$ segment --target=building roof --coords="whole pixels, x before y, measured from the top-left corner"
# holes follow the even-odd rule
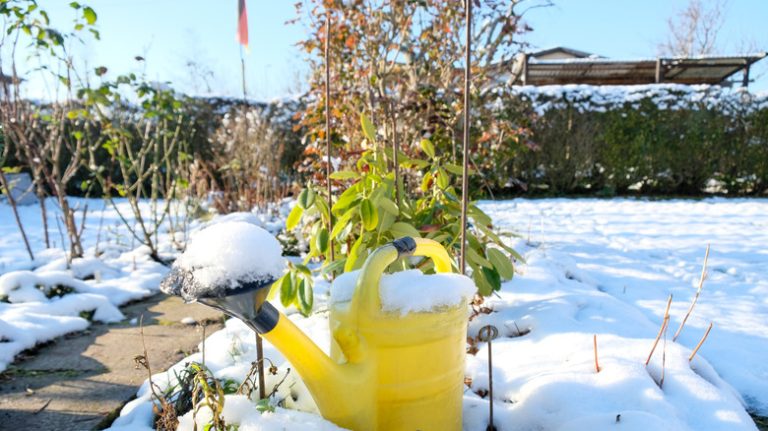
[[[765,52],[744,55],[658,58],[623,60],[590,57],[547,59],[538,59],[534,56],[540,53],[533,53],[521,56],[512,63],[510,80],[515,84],[534,85],[585,84],[598,85],[624,85],[658,83],[701,84],[726,84],[728,79],[740,72],[744,72],[743,86],[748,82],[748,69],[754,63],[767,56]]]
[[[582,58],[597,57],[595,54],[566,47],[559,46],[541,50],[527,54],[532,58],[540,58],[550,56],[554,54],[561,54],[573,58]]]

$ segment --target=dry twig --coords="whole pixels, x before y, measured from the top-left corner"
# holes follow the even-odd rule
[[[670,294],[667,304],[662,324],[658,334],[654,342],[651,350],[645,363],[646,367],[649,364],[653,354],[661,337],[664,333],[668,325],[669,319],[669,312],[672,300],[672,295]]]
[[[702,271],[697,291],[688,310],[675,334],[673,337],[672,342],[676,341],[682,330],[687,320],[691,314],[695,305],[696,304],[702,290],[704,282],[707,276],[707,265],[710,248],[710,246],[708,243],[706,250]]]
[[[593,337],[594,355],[595,369],[598,374],[600,371],[598,356],[597,337],[594,333]]]
[[[707,338],[710,332],[713,327],[713,323],[711,321],[708,328],[699,342],[694,349],[689,357],[689,362],[691,362],[700,348],[703,344]]]
[[[176,411],[171,403],[162,394],[158,393],[160,389],[153,381],[152,376],[152,372],[148,357],[143,328],[143,314],[141,314],[139,323],[140,329],[140,334],[143,350],[143,355],[138,355],[133,358],[137,369],[141,366],[147,370],[150,389],[154,397],[160,404],[159,408],[155,405],[153,409],[158,418],[155,424],[158,430],[175,430],[178,425],[178,419]]]

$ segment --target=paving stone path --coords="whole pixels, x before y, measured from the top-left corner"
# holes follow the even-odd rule
[[[100,429],[109,424],[124,403],[133,398],[139,386],[147,377],[145,369],[135,369],[133,358],[143,352],[139,325],[130,321],[143,315],[145,341],[153,373],[163,370],[196,350],[202,335],[201,323],[205,323],[207,335],[223,327],[223,315],[210,308],[197,304],[185,304],[178,298],[160,294],[121,308],[127,319],[119,324],[93,324],[88,330],[63,337],[21,356],[4,372],[0,374],[0,429],[57,430],[85,430]],[[180,322],[186,317],[193,317],[199,324],[189,325]]]

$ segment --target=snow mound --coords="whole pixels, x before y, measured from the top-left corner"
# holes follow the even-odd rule
[[[229,222],[217,223],[203,229],[193,236],[186,250],[175,263],[171,272],[161,286],[161,290],[167,294],[178,295],[189,301],[193,301],[202,296],[223,296],[226,289],[236,289],[248,283],[268,282],[281,276],[285,267],[281,245],[272,234],[260,227],[248,222],[238,220]]]
[[[379,291],[383,312],[398,312],[403,315],[414,312],[427,312],[444,307],[449,307],[468,302],[468,300],[477,290],[473,281],[468,277],[458,274],[443,273],[427,275],[416,269],[382,275]],[[361,271],[357,270],[340,275],[333,283],[331,287],[331,303],[341,303],[351,301]]]

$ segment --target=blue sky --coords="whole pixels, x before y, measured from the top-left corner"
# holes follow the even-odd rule
[[[97,11],[102,40],[75,48],[83,67],[107,66],[110,76],[128,72],[143,72],[152,81],[172,81],[174,88],[193,94],[241,95],[239,46],[235,41],[237,0],[92,0],[89,4]],[[666,19],[687,5],[687,0],[555,0],[555,7],[533,10],[525,17],[534,30],[525,37],[535,47],[566,46],[614,58],[654,57],[658,43],[665,39]],[[307,70],[302,53],[294,44],[304,37],[304,29],[297,25],[284,25],[285,21],[294,17],[294,0],[248,0],[250,52],[245,55],[249,97],[267,100],[301,91]],[[768,0],[731,0],[727,5],[726,20],[719,37],[720,50],[729,53],[741,52],[747,45],[768,51],[768,33],[765,26],[768,16]],[[40,6],[48,11],[56,26],[66,26],[74,16],[65,0],[40,0]],[[750,87],[757,91],[768,90],[768,58],[752,73],[758,80]],[[44,87],[31,78],[26,90],[30,96],[45,97]],[[134,59],[138,54],[146,59],[142,64]]]

